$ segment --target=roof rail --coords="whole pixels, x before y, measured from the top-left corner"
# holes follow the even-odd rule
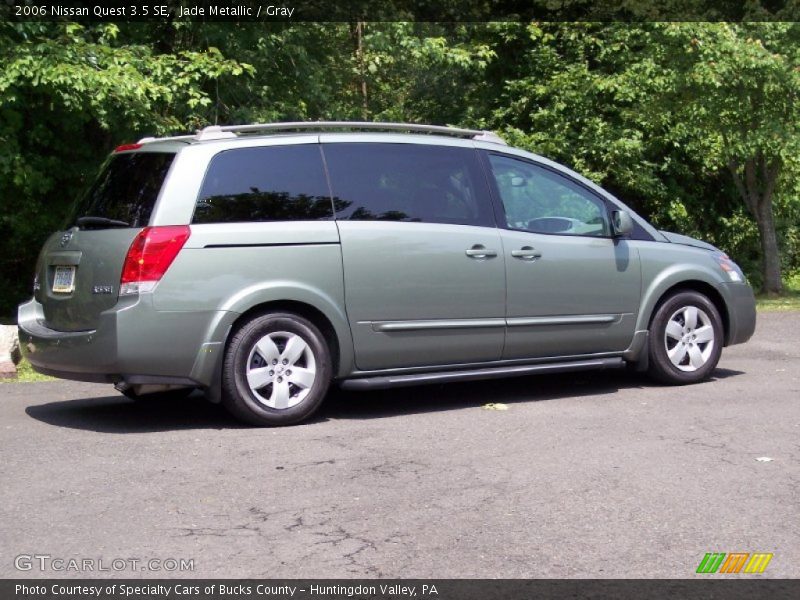
[[[160,141],[170,141],[193,140],[197,139],[197,135],[182,135],[180,136],[154,137],[153,136],[141,138],[137,143],[142,144]]]
[[[240,133],[283,132],[298,130],[316,130],[339,129],[362,130],[395,131],[436,134],[505,144],[504,140],[494,132],[432,125],[384,122],[326,121],[305,121],[303,122],[291,122],[260,124],[221,126],[208,126],[198,132],[196,139],[201,140],[232,138]]]

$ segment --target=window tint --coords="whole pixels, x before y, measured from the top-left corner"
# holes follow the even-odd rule
[[[172,153],[139,152],[113,155],[106,163],[95,181],[78,204],[70,221],[74,223],[80,217],[92,216],[125,222],[131,227],[142,227],[148,224],[156,200],[174,157]]]
[[[333,218],[333,210],[322,163],[319,146],[315,144],[245,148],[225,151],[214,157],[210,164],[199,195],[193,221],[199,223],[318,220]]]
[[[353,220],[383,220],[493,226],[494,222],[484,177],[475,151],[468,148],[430,146],[414,144],[334,143],[323,146],[333,190],[337,218]]]
[[[604,202],[574,182],[547,169],[527,162],[497,155],[489,154],[489,160],[504,209],[508,228],[534,232],[567,235],[608,236],[610,231]]]

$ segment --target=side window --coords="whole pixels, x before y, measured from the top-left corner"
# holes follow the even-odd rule
[[[197,201],[193,223],[210,223],[317,220],[332,219],[333,211],[319,147],[316,143],[291,146],[277,146],[235,149],[224,151],[214,157],[211,161]]]
[[[330,143],[323,146],[331,182],[337,219],[358,220],[378,220],[495,226],[487,187],[476,152],[469,148],[407,144],[364,143]]]
[[[504,209],[508,228],[540,233],[605,237],[611,234],[604,202],[574,182],[549,170],[531,163],[501,155],[489,154],[489,161]]]

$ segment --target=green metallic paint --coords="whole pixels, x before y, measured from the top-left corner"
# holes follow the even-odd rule
[[[340,221],[339,226],[342,243],[347,312],[353,333],[357,366],[363,370],[424,365],[497,360],[501,357],[504,337],[505,276],[499,231],[493,228],[421,223],[369,221]],[[433,320],[473,320],[472,327],[425,327],[424,322]],[[492,258],[479,259],[468,257],[466,251],[479,244],[498,254]],[[420,327],[388,330],[379,326],[387,322],[422,323]],[[485,326],[487,319],[493,320],[497,326]]]
[[[638,311],[641,286],[641,275],[638,252],[627,240],[593,237],[542,234],[505,230],[501,233],[506,256],[507,290],[507,319],[520,325],[507,329],[503,359],[626,350],[634,330],[635,315]],[[524,246],[541,251],[541,257],[531,261],[512,258],[510,252]],[[579,315],[582,319],[568,319]],[[594,322],[586,322],[587,317]]]
[[[74,227],[66,231],[59,231],[48,238],[44,245],[37,269],[37,273],[41,288],[33,295],[43,306],[44,321],[53,329],[63,331],[83,331],[92,329],[97,326],[99,316],[102,312],[113,308],[117,303],[117,296],[124,258],[139,229],[80,230]],[[76,266],[74,291],[70,293],[57,293],[52,291],[53,276],[57,265]],[[113,286],[114,294],[93,294],[93,286]]]
[[[133,298],[91,293],[92,285],[113,285],[116,293],[124,257],[138,229],[72,230],[72,238],[62,248],[60,231],[46,241],[37,269],[42,289],[18,310],[22,350],[36,368],[70,378],[95,381],[146,380],[188,382],[217,390],[225,343],[242,316],[271,304],[296,303],[324,316],[339,339],[337,378],[489,368],[556,362],[621,358],[646,365],[648,323],[660,299],[678,285],[706,285],[720,296],[728,325],[727,343],[742,343],[754,333],[755,311],[752,290],[747,284],[730,282],[710,251],[672,242],[618,200],[583,177],[537,155],[485,142],[400,134],[333,134],[241,138],[193,143],[155,143],[143,151],[178,151],[155,207],[150,225],[190,224],[205,167],[217,152],[247,146],[348,141],[431,144],[477,148],[535,160],[583,183],[616,208],[629,211],[633,220],[656,241],[536,234],[486,227],[379,221],[336,221],[191,225],[192,235],[154,291]],[[77,291],[65,296],[50,292],[53,265],[77,265]],[[465,252],[478,243],[497,253],[491,258],[472,258]],[[536,260],[523,260],[510,253],[528,245],[542,252]]]
[[[728,278],[714,259],[710,251],[698,248],[671,243],[647,242],[636,242],[642,259],[642,271],[643,289],[640,312],[636,324],[637,331],[647,329],[652,315],[658,303],[670,289],[688,282],[700,282],[716,289]],[[742,283],[737,285],[749,287]]]

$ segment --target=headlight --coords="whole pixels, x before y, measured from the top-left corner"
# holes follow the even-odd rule
[[[721,269],[725,272],[730,280],[736,282],[742,282],[746,280],[740,267],[725,254],[721,252],[715,252],[714,256]]]

